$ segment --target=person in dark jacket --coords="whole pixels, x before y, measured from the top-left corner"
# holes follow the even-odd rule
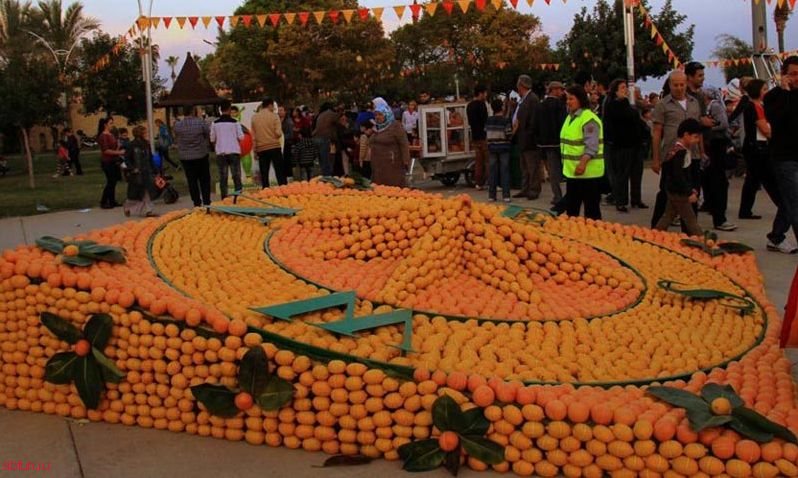
[[[549,176],[549,180],[553,195],[551,204],[555,205],[562,200],[563,195],[561,186],[562,178],[562,162],[560,152],[560,131],[567,115],[567,109],[563,97],[564,88],[563,84],[557,81],[551,81],[548,86],[545,98],[539,103],[537,115],[538,120],[535,124],[537,144],[547,168]]]
[[[481,190],[485,183],[485,173],[488,156],[488,150],[486,136],[485,125],[488,118],[488,112],[486,104],[487,94],[487,88],[483,85],[477,85],[474,90],[474,99],[468,103],[466,110],[469,124],[471,131],[471,147],[475,154],[475,169],[474,180],[476,184],[476,189]]]
[[[127,172],[126,178],[128,184],[127,191],[127,198],[123,206],[124,215],[128,217],[132,215],[136,216],[151,217],[156,215],[153,210],[152,198],[158,194],[154,181],[154,173],[150,145],[146,138],[147,130],[145,126],[137,126],[133,128],[133,139],[130,143],[124,159]]]
[[[543,171],[535,137],[535,129],[537,106],[539,102],[538,96],[531,91],[533,85],[531,77],[527,75],[519,75],[516,87],[521,99],[512,117],[514,133],[514,141],[517,145],[521,156],[522,190],[512,197],[525,197],[530,200],[535,200],[540,196]]]
[[[628,98],[629,92],[627,81],[620,79],[615,79],[610,85],[605,108],[604,122],[605,130],[605,141],[609,150],[609,160],[612,164],[610,171],[613,176],[611,182],[616,208],[619,212],[628,212],[630,175],[642,142],[640,131],[640,115],[631,105]]]
[[[83,173],[79,158],[80,154],[80,144],[78,139],[74,132],[69,128],[65,128],[63,132],[66,140],[69,159],[69,168],[77,175],[83,175]]]
[[[662,184],[667,196],[665,212],[656,224],[655,229],[666,231],[677,215],[681,217],[688,234],[692,236],[701,236],[702,232],[692,206],[698,199],[698,193],[693,186],[694,180],[690,177],[692,173],[691,163],[693,159],[690,150],[701,142],[702,136],[702,126],[697,120],[691,118],[684,121],[679,125],[677,135],[678,139],[666,156],[661,164]]]

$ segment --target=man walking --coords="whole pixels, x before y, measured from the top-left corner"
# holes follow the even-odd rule
[[[221,104],[221,116],[212,125],[210,131],[210,141],[214,144],[219,174],[221,198],[224,199],[228,194],[228,172],[232,172],[235,193],[239,193],[242,189],[240,157],[241,151],[239,142],[244,136],[240,123],[231,116],[231,103],[228,99]]]
[[[263,100],[260,110],[253,117],[251,123],[251,132],[254,142],[254,149],[257,155],[260,170],[261,184],[263,188],[269,187],[269,169],[273,163],[278,185],[287,185],[287,179],[282,161],[281,139],[283,135],[281,122],[274,110],[274,100],[268,97]]]
[[[83,175],[83,173],[79,158],[80,154],[80,144],[78,139],[74,132],[69,128],[65,128],[64,131],[65,139],[67,144],[67,148],[69,159],[69,168],[78,175]]]
[[[488,116],[487,106],[485,102],[487,97],[487,88],[483,85],[477,85],[474,90],[474,98],[467,106],[467,113],[468,121],[471,131],[471,144],[475,154],[475,173],[474,178],[477,190],[481,190],[485,183],[485,171],[488,153],[486,132],[485,127]]]
[[[338,141],[338,120],[340,115],[334,111],[331,104],[327,103],[322,105],[321,111],[316,119],[315,126],[312,136],[319,152],[319,159],[321,172],[322,176],[333,176],[333,162],[330,158],[330,146]]]
[[[203,120],[195,115],[194,105],[184,106],[184,118],[175,124],[174,131],[179,157],[186,176],[192,201],[195,207],[206,206],[210,205],[211,180],[209,166],[209,150],[208,146],[210,131],[208,124]]]
[[[562,179],[562,163],[560,151],[560,133],[567,114],[566,105],[562,98],[564,90],[563,84],[557,81],[551,81],[547,88],[547,94],[538,107],[536,127],[536,138],[542,161],[546,164],[553,196],[551,204],[556,206],[563,197],[561,185]]]
[[[531,91],[532,81],[528,75],[520,75],[517,81],[517,90],[521,98],[513,117],[513,126],[515,133],[515,141],[518,146],[521,156],[522,190],[513,197],[525,197],[530,200],[538,199],[541,191],[542,175],[542,166],[537,149],[537,143],[535,137],[536,114],[539,101],[538,97]]]

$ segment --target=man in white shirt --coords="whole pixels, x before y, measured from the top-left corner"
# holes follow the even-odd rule
[[[241,152],[240,141],[244,135],[241,124],[231,116],[231,101],[225,100],[221,106],[221,117],[214,122],[210,129],[210,140],[215,146],[215,152],[219,170],[220,184],[220,190],[222,199],[226,198],[228,191],[228,170],[231,170],[236,194],[242,190],[240,156]]]

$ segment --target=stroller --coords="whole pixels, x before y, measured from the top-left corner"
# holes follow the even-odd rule
[[[178,201],[179,194],[175,187],[169,182],[172,176],[165,176],[163,173],[161,167],[161,158],[159,154],[155,153],[152,159],[153,165],[157,171],[161,171],[160,173],[156,174],[154,181],[158,194],[153,199],[163,198],[165,204],[172,204]]]

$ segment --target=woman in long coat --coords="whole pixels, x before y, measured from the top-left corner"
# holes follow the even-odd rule
[[[152,198],[156,197],[158,193],[154,180],[154,172],[151,159],[150,147],[146,138],[147,130],[144,126],[138,126],[132,129],[134,138],[130,145],[125,158],[128,185],[127,192],[127,198],[123,206],[125,216],[143,216],[150,217],[158,215],[153,212]]]
[[[410,165],[410,153],[407,135],[400,123],[396,121],[390,107],[385,104],[378,104],[375,110],[375,121],[376,125],[375,132],[369,140],[369,146],[371,153],[372,179],[374,183],[389,186],[406,187],[406,174]]]

